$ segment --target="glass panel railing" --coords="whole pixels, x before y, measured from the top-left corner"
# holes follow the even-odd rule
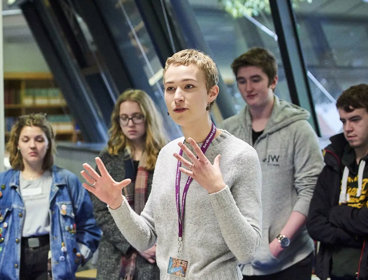
[[[368,72],[368,54],[366,50],[368,49],[368,20],[367,16],[368,12],[368,3],[360,0],[343,1],[325,0],[315,0],[311,1],[298,3],[294,8],[301,45],[308,71],[308,75],[322,136],[327,138],[341,130],[341,125],[335,105],[336,100],[342,91],[353,85],[367,82]],[[292,0],[295,4],[300,1]]]
[[[243,99],[237,88],[235,78],[230,66],[234,59],[252,47],[263,47],[273,52],[278,62],[279,80],[275,93],[281,98],[290,101],[290,96],[289,92],[275,32],[272,19],[267,1],[263,1],[267,5],[256,10],[248,9],[242,9],[226,6],[226,2],[237,2],[233,1],[205,0],[206,1],[189,0],[203,35],[212,53],[211,54],[218,67],[223,79],[228,87],[228,91],[231,95],[235,110],[238,112],[244,105]]]

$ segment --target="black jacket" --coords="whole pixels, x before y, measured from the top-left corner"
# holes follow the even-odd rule
[[[307,220],[307,228],[309,233],[314,240],[320,241],[320,245],[316,260],[316,275],[323,280],[328,279],[331,267],[332,253],[333,245],[361,248],[363,253],[361,258],[360,271],[360,279],[368,279],[367,259],[368,253],[368,246],[365,241],[368,239],[368,208],[366,207],[360,209],[338,204],[339,200],[340,191],[343,168],[355,164],[355,156],[354,152],[350,147],[343,134],[339,134],[330,138],[331,143],[324,151],[324,157],[325,165],[319,177],[310,206],[309,213]],[[364,174],[368,171],[366,166]]]

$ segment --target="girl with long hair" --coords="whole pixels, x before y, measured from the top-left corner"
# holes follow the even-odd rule
[[[165,135],[162,130],[162,120],[151,98],[144,91],[136,89],[128,89],[118,97],[111,116],[111,127],[109,131],[110,137],[106,148],[101,152],[99,156],[113,178],[119,181],[126,178],[131,178],[132,182],[123,190],[123,194],[134,211],[140,214],[151,191],[152,178],[157,157],[160,150],[166,143]],[[99,249],[97,268],[97,279],[101,280],[128,279],[140,280],[159,279],[159,272],[155,258],[155,245],[146,250],[138,251],[129,243],[117,227],[105,204],[92,195],[92,199],[94,206],[94,212],[98,225],[102,228],[103,234]]]

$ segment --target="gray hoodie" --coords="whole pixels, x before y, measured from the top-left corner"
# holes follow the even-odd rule
[[[262,203],[263,211],[262,242],[252,263],[244,264],[243,275],[266,275],[279,272],[306,258],[314,249],[313,243],[304,226],[294,237],[289,247],[283,250],[277,258],[273,257],[269,249],[269,244],[280,232],[286,223],[292,211],[296,211],[307,216],[310,202],[318,176],[321,171],[323,164],[322,156],[316,135],[308,122],[309,114],[306,110],[285,101],[280,100],[275,96],[273,111],[263,132],[253,144],[252,141],[252,130],[251,117],[247,106],[238,114],[225,120],[221,126],[237,137],[249,143],[256,149],[261,163],[262,177]]]

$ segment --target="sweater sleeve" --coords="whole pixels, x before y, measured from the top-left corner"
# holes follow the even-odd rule
[[[331,172],[328,166],[325,166],[319,177],[317,183],[310,206],[307,222],[307,228],[309,233],[314,240],[333,245],[337,244],[342,245],[355,245],[354,236],[342,228],[335,226],[330,220],[330,211],[333,206],[330,202],[333,198],[330,197],[334,194],[331,191],[331,183]]]
[[[221,191],[210,195],[210,200],[220,227],[221,233],[228,247],[240,262],[247,263],[251,261],[260,242],[261,236],[261,219],[262,215],[261,196],[261,169],[256,151],[251,148],[252,150],[245,155],[243,153],[239,153],[240,156],[234,160],[237,166],[241,166],[244,168],[232,168],[232,171],[227,170],[225,180],[229,181],[233,180],[231,184]]]
[[[150,207],[149,198],[144,210],[140,216],[129,206],[129,204],[123,196],[123,203],[119,208],[115,209],[108,208],[108,209],[114,220],[118,228],[121,232],[137,250],[142,251],[152,247],[155,243],[156,239],[156,235],[154,231],[153,224],[153,220],[147,216],[150,211],[147,209]]]
[[[116,224],[118,229],[134,248],[135,248],[139,251],[143,251],[148,249],[152,247],[155,243],[157,238],[155,230],[154,216],[153,213],[154,204],[152,196],[153,188],[152,189],[145,206],[141,214],[139,215],[131,208],[124,196],[123,199],[123,203],[119,208],[115,209],[107,208]],[[160,160],[161,151],[156,162],[155,170],[158,169],[165,169]]]
[[[98,225],[101,229],[104,237],[123,254],[127,254],[127,253],[131,247],[129,243],[119,230],[107,208],[105,203],[102,202],[92,194],[90,194],[94,209],[93,212]]]
[[[294,124],[298,126],[296,132],[294,146],[294,185],[297,192],[297,200],[294,206],[293,210],[307,216],[311,199],[314,191],[318,176],[322,169],[323,165],[323,161],[322,154],[320,150],[317,138],[313,130],[307,121],[303,120]]]

